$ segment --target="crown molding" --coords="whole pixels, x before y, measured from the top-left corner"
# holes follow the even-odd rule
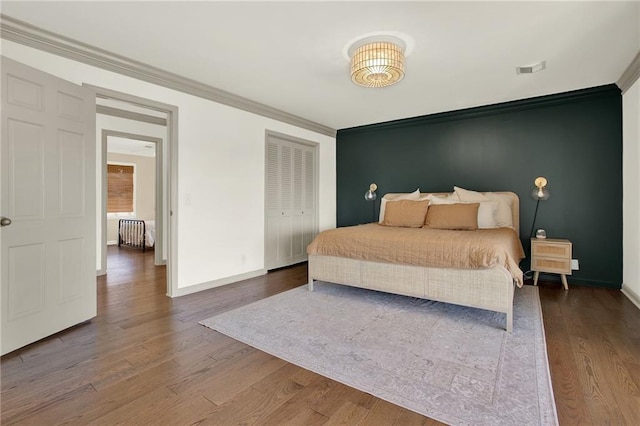
[[[217,88],[205,84],[146,64],[73,39],[43,29],[0,13],[0,37],[7,40],[103,69],[209,100],[235,108],[293,125],[325,135],[335,137],[337,131],[329,127],[268,106]]]
[[[620,90],[614,83],[606,85],[560,93],[529,98],[488,105],[457,110],[378,123],[343,129],[338,130],[339,134],[357,133],[407,127],[413,126],[480,117],[484,116],[533,108],[547,107],[570,102],[577,102],[600,96],[620,96]]]
[[[621,90],[623,94],[640,78],[640,50],[638,53],[616,83]]]

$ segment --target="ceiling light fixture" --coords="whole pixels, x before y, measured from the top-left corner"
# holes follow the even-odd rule
[[[391,36],[374,36],[362,39],[353,44],[349,49],[349,54],[351,65],[351,79],[355,84],[366,87],[382,87],[389,86],[398,82],[404,78],[405,72],[405,52],[406,44],[399,38]]]

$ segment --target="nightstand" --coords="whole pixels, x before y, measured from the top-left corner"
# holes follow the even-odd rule
[[[538,278],[540,272],[553,273],[560,274],[565,291],[568,290],[568,285],[566,275],[571,275],[572,245],[571,241],[564,239],[545,239],[531,238],[531,270],[534,271],[534,285],[537,285]]]

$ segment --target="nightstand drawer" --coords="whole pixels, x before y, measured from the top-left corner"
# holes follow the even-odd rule
[[[572,275],[571,263],[572,259],[572,244],[570,240],[564,239],[543,239],[531,238],[531,270],[534,271],[534,285],[537,285],[540,272],[553,273],[560,274],[564,289],[568,291],[568,285],[566,275]]]
[[[536,242],[532,244],[532,256],[549,257],[564,259],[571,259],[571,243],[553,243],[544,241],[546,242]]]
[[[545,257],[533,256],[531,264],[531,269],[535,271],[563,274],[567,275],[571,275],[572,272],[571,267],[571,259],[564,259],[555,257]]]

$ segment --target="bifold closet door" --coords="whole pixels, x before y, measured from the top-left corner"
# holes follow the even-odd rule
[[[265,257],[267,270],[302,262],[307,259],[306,248],[317,232],[316,220],[317,216],[316,207],[316,151],[315,147],[269,135],[267,139],[266,156],[266,230]]]

